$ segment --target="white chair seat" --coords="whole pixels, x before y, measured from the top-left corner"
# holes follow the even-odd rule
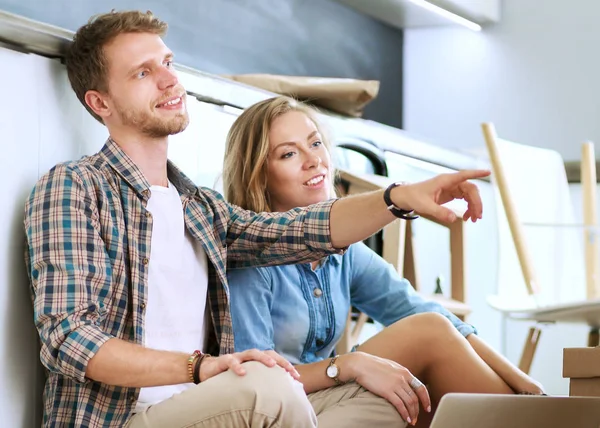
[[[493,124],[483,124],[483,131],[493,171],[492,179],[502,203],[498,205],[499,275],[498,295],[487,299],[490,305],[511,319],[533,321],[539,323],[569,323],[586,324],[591,327],[588,344],[598,344],[597,328],[600,324],[600,301],[599,266],[595,193],[596,183],[595,159],[593,144],[587,143],[582,146],[581,175],[583,202],[583,223],[576,221],[563,160],[557,151],[529,146],[498,139]],[[538,326],[531,327],[519,365],[525,373],[529,371],[541,332]],[[535,174],[531,166],[536,165]]]
[[[560,323],[587,324],[588,326],[597,328],[600,327],[600,298],[591,300],[561,303],[537,307],[533,305],[526,307],[515,308],[513,302],[507,302],[497,296],[490,296],[487,301],[492,307],[503,313],[511,319],[535,321],[542,323]]]

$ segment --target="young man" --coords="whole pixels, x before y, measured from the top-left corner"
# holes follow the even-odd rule
[[[227,204],[217,192],[197,188],[167,160],[168,137],[187,128],[186,94],[173,69],[173,56],[162,40],[167,25],[149,13],[125,12],[100,15],[78,30],[66,59],[70,83],[85,108],[108,128],[110,137],[99,153],[81,160],[57,165],[38,181],[26,205],[25,227],[28,246],[26,259],[31,282],[35,321],[42,342],[41,361],[49,371],[44,394],[44,426],[172,427],[205,426],[262,426],[315,427],[316,418],[299,384],[288,375],[299,378],[294,368],[276,353],[253,351],[234,353],[225,266],[280,264],[312,260],[342,249],[370,235],[394,219],[381,191],[279,214],[255,214]],[[469,171],[443,176],[410,186],[396,186],[388,192],[392,205],[405,210],[413,209],[453,221],[452,214],[440,205],[454,198],[465,198],[470,206],[463,220],[481,218],[482,206],[476,187],[466,180],[487,175],[487,171]]]

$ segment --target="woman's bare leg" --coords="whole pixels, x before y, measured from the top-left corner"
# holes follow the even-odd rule
[[[444,394],[451,392],[492,393],[513,393],[512,389],[481,359],[468,342],[455,328],[449,320],[437,313],[422,313],[405,318],[386,328],[360,346],[359,351],[396,361],[427,385],[434,409]]]

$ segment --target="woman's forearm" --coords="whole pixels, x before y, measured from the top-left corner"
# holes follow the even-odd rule
[[[300,375],[300,381],[304,385],[304,389],[307,394],[331,387],[336,385],[335,381],[326,375],[326,371],[331,361],[331,357],[315,363],[299,365],[294,366]],[[347,382],[353,380],[356,376],[355,372],[356,364],[353,363],[355,359],[352,354],[343,354],[338,357],[336,364],[339,368],[339,378],[340,382]]]

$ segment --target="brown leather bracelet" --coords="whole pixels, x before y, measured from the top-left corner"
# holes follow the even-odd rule
[[[195,350],[188,358],[187,364],[189,380],[192,382],[194,381],[194,369],[193,367],[196,362],[202,354],[200,350]]]
[[[198,385],[201,381],[200,376],[200,367],[202,362],[204,358],[208,357],[212,357],[211,356],[210,354],[201,353],[196,360],[194,367],[193,374],[193,382]]]

